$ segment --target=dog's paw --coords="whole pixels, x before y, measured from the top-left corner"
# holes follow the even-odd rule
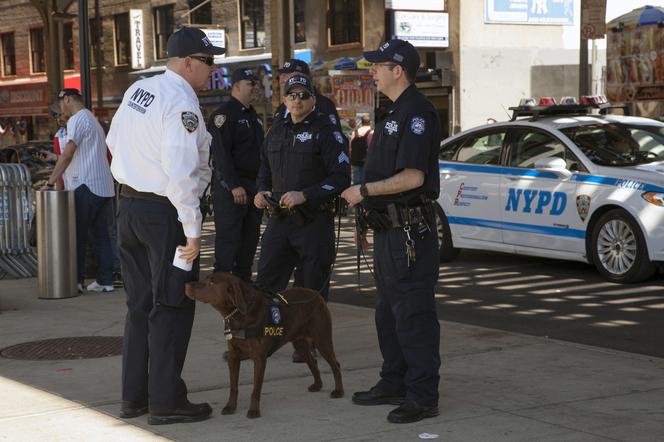
[[[344,396],[344,391],[342,390],[334,390],[330,393],[330,397],[333,398],[340,398]]]
[[[320,383],[314,383],[308,387],[308,391],[313,392],[317,392],[321,390],[322,386],[322,384]]]
[[[221,412],[222,415],[227,415],[234,414],[236,410],[236,407],[227,406],[223,408]]]
[[[247,418],[251,418],[251,419],[260,417],[260,411],[257,409],[249,409],[247,413]]]

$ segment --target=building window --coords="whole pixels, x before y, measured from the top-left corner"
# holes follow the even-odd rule
[[[306,0],[294,0],[294,43],[306,42],[305,27],[305,10]]]
[[[242,49],[265,47],[265,36],[266,38],[264,23],[264,4],[263,0],[241,0],[240,5],[241,29]]]
[[[168,57],[166,50],[166,45],[168,38],[174,31],[174,8],[172,4],[160,7],[154,8],[155,50],[155,59],[164,59]]]
[[[130,58],[130,41],[129,20],[129,16],[128,12],[123,14],[118,14],[114,16],[114,30],[115,52],[115,65],[125,65],[129,64]]]
[[[12,33],[1,34],[2,65],[2,75],[7,76],[16,75],[15,51],[14,34]]]
[[[30,29],[30,40],[31,62],[31,69],[32,73],[42,73],[46,71],[45,60],[44,41],[43,28]]]
[[[63,23],[63,32],[64,64],[63,69],[68,70],[72,70],[75,68],[74,63],[74,52],[73,29],[73,23]]]
[[[328,30],[330,45],[338,45],[352,43],[361,43],[361,7],[360,0],[329,0],[330,21]]]
[[[212,17],[211,0],[188,0],[189,10],[195,10],[192,12],[190,12],[189,17],[190,23],[199,24],[212,24]]]
[[[95,34],[96,29],[97,25],[96,18],[94,17],[89,19],[89,28],[90,36],[89,34],[90,46],[90,67],[96,67],[97,65],[96,55],[97,48],[103,35],[103,25],[101,25],[99,29],[99,33],[98,38]],[[103,65],[103,53],[102,55],[102,67]]]

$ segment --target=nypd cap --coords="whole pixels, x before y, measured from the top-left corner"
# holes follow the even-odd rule
[[[374,63],[391,62],[401,66],[410,74],[414,77],[420,65],[420,58],[418,53],[412,44],[404,40],[398,39],[393,39],[381,45],[376,51],[368,51],[363,53],[365,59],[370,62]]]
[[[184,57],[198,53],[203,53],[213,55],[220,55],[225,53],[226,49],[212,44],[206,34],[200,29],[189,27],[182,27],[171,35],[168,39],[166,46],[168,57]]]
[[[314,91],[313,86],[310,79],[302,75],[295,75],[287,81],[285,89],[285,93],[289,93],[293,88],[298,87],[302,87],[308,92],[313,95]]]
[[[310,76],[310,71],[309,67],[307,63],[301,60],[295,59],[288,59],[284,64],[279,70],[279,73],[292,73],[294,72],[308,76]]]
[[[231,77],[231,83],[234,84],[239,81],[244,80],[257,80],[257,76],[253,69],[247,68],[237,68],[233,73]]]

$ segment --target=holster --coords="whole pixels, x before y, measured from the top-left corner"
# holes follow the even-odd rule
[[[432,201],[428,200],[423,200],[423,202],[414,206],[409,206],[397,204],[388,204],[384,210],[368,208],[362,208],[358,215],[359,228],[364,231],[368,228],[372,229],[376,232],[381,232],[396,228],[400,228],[406,226],[415,226],[424,224],[430,227],[435,219],[435,213]]]

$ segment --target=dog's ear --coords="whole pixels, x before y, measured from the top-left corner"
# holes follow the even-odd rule
[[[229,276],[229,286],[231,298],[234,305],[239,310],[241,314],[247,314],[247,306],[241,281],[240,279],[234,276]]]

